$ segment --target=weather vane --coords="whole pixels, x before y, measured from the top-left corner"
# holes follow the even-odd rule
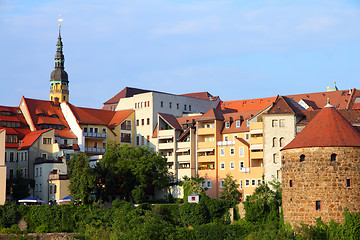
[[[58,20],[59,24],[59,28],[61,28],[61,23],[63,20],[61,17],[60,13],[59,15],[59,19]]]

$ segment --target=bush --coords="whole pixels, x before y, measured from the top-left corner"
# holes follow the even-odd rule
[[[6,202],[5,205],[1,206],[0,204],[0,228],[10,228],[13,224],[17,224],[19,221],[21,217],[21,214],[18,207],[15,203]]]

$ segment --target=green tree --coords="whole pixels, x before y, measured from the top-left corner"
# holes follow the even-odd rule
[[[92,202],[91,194],[95,191],[97,185],[97,181],[98,177],[95,170],[89,166],[89,157],[85,154],[78,154],[72,156],[71,160],[68,162],[69,172],[70,183],[69,187],[71,194],[75,200],[81,200],[81,202],[86,204]]]
[[[29,184],[28,180],[23,177],[20,169],[18,169],[14,178],[8,181],[8,189],[9,193],[13,200],[14,200],[17,202],[19,200],[27,197],[30,196],[29,191],[30,191]]]
[[[230,200],[235,202],[238,203],[240,202],[240,199],[242,195],[238,190],[240,185],[236,182],[231,175],[231,174],[228,173],[224,179],[223,186],[222,184],[223,189],[221,192],[221,198],[225,199],[226,200]]]
[[[169,176],[166,159],[159,154],[156,153],[152,148],[139,146],[137,147],[131,147],[127,145],[121,146],[116,143],[109,143],[107,146],[107,151],[97,165],[98,171],[107,174],[101,176],[101,180],[106,186],[105,190],[107,194],[117,191],[125,195],[127,200],[133,199],[136,203],[142,202],[144,199],[146,190],[150,185],[161,189],[167,187],[169,183]]]
[[[194,176],[196,177],[192,177],[190,178],[186,176],[182,179],[184,179],[184,182],[181,184],[183,188],[184,195],[183,199],[185,204],[187,201],[189,193],[190,194],[194,192],[200,195],[200,194],[205,192],[207,190],[201,187],[201,183],[205,182],[204,181],[204,178],[200,178],[199,175]]]

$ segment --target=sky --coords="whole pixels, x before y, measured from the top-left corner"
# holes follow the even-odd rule
[[[360,0],[242,0],[108,0],[38,0],[34,1],[0,0],[0,63],[1,83],[0,106],[18,106],[22,97],[49,100],[50,74],[54,68],[54,60],[57,38],[59,13],[63,20],[61,30],[65,60],[65,69],[69,76],[70,102],[76,106],[101,108],[103,103],[127,86],[177,94],[206,91],[226,101],[325,91],[327,86],[333,87],[335,81],[339,89],[359,88],[360,70]]]

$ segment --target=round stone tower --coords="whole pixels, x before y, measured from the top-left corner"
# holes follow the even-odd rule
[[[282,179],[284,219],[293,226],[297,225],[302,222],[308,224],[316,224],[315,218],[321,217],[323,221],[327,222],[331,219],[337,222],[344,222],[344,210],[347,209],[351,212],[360,212],[360,134],[336,109],[327,104],[316,116],[291,142],[282,149]]]

